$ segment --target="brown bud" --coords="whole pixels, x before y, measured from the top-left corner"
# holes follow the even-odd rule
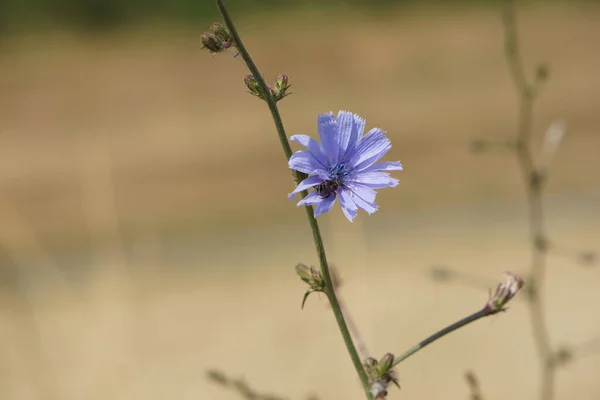
[[[486,309],[492,313],[496,313],[503,310],[505,306],[516,294],[520,290],[524,284],[523,279],[518,275],[508,272],[504,272],[504,280],[498,286],[494,294],[491,296],[486,305]]]
[[[215,36],[222,44],[226,48],[230,47],[234,41],[233,37],[227,28],[218,23],[214,23],[211,27],[211,31]]]
[[[215,53],[223,51],[225,49],[221,41],[217,39],[215,35],[210,33],[204,33],[201,38],[202,43],[204,48],[211,52],[211,53]]]

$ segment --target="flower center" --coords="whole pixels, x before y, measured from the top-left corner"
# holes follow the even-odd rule
[[[326,198],[337,191],[344,183],[345,178],[349,175],[349,171],[344,164],[341,163],[330,166],[327,171],[330,179],[325,181],[321,184],[316,186],[316,190],[321,198]]]
[[[349,174],[350,171],[347,170],[345,164],[341,163],[337,164],[335,164],[329,167],[327,171],[329,173],[331,181],[336,181],[341,183]]]

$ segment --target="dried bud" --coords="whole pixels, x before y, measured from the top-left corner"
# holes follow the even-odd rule
[[[282,99],[287,95],[292,94],[287,92],[291,86],[289,83],[289,77],[285,74],[280,74],[276,80],[274,85],[271,90],[275,103]]]
[[[225,48],[230,47],[234,41],[233,37],[227,28],[218,23],[214,23],[211,27],[212,32],[219,41],[221,41]]]
[[[251,74],[249,74],[244,78],[244,82],[249,91],[249,93],[259,98],[264,100],[264,97],[261,92],[259,83],[257,79]]]
[[[503,311],[505,306],[516,294],[524,284],[523,279],[518,275],[508,272],[504,272],[504,280],[498,286],[494,294],[491,295],[485,307],[491,314]]]
[[[217,53],[226,49],[223,44],[214,34],[210,33],[204,33],[201,38],[202,43],[204,48],[213,53]]]

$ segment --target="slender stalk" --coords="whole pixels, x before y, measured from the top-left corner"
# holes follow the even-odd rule
[[[395,357],[392,366],[393,367],[402,362],[428,345],[436,341],[446,335],[482,318],[497,313],[492,311],[489,308],[485,307],[484,308],[444,328],[423,340],[410,348],[403,353]]]
[[[540,400],[552,400],[555,395],[555,386],[556,364],[552,362],[554,353],[550,342],[543,299],[541,295],[545,278],[546,266],[546,256],[548,248],[544,225],[543,198],[544,175],[535,166],[532,149],[532,128],[533,108],[537,93],[537,85],[528,82],[525,72],[525,68],[520,54],[516,23],[516,13],[514,0],[506,0],[503,15],[505,34],[505,44],[506,58],[509,66],[519,99],[519,112],[517,134],[517,153],[520,167],[525,184],[529,218],[529,224],[532,252],[531,265],[529,281],[530,288],[529,295],[529,311],[534,341],[541,364],[542,372],[540,395]]]
[[[336,296],[318,223],[314,217],[312,206],[306,206],[305,209],[313,235],[322,274],[326,284],[326,293],[345,344],[358,374],[367,397],[367,399],[371,399],[368,377],[365,372],[345,320],[338,300]],[[217,4],[226,25],[234,39],[235,45],[245,63],[258,83],[272,116],[286,159],[291,158],[292,152],[278,108],[260,72],[247,51],[222,0],[217,0]],[[294,170],[294,178],[298,184],[304,178],[304,174]],[[307,191],[302,191],[302,198],[307,196]]]

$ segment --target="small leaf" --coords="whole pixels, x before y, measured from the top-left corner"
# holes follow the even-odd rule
[[[308,296],[315,291],[311,288],[309,289],[308,289],[303,298],[302,305],[301,304],[301,309],[303,309]]]

